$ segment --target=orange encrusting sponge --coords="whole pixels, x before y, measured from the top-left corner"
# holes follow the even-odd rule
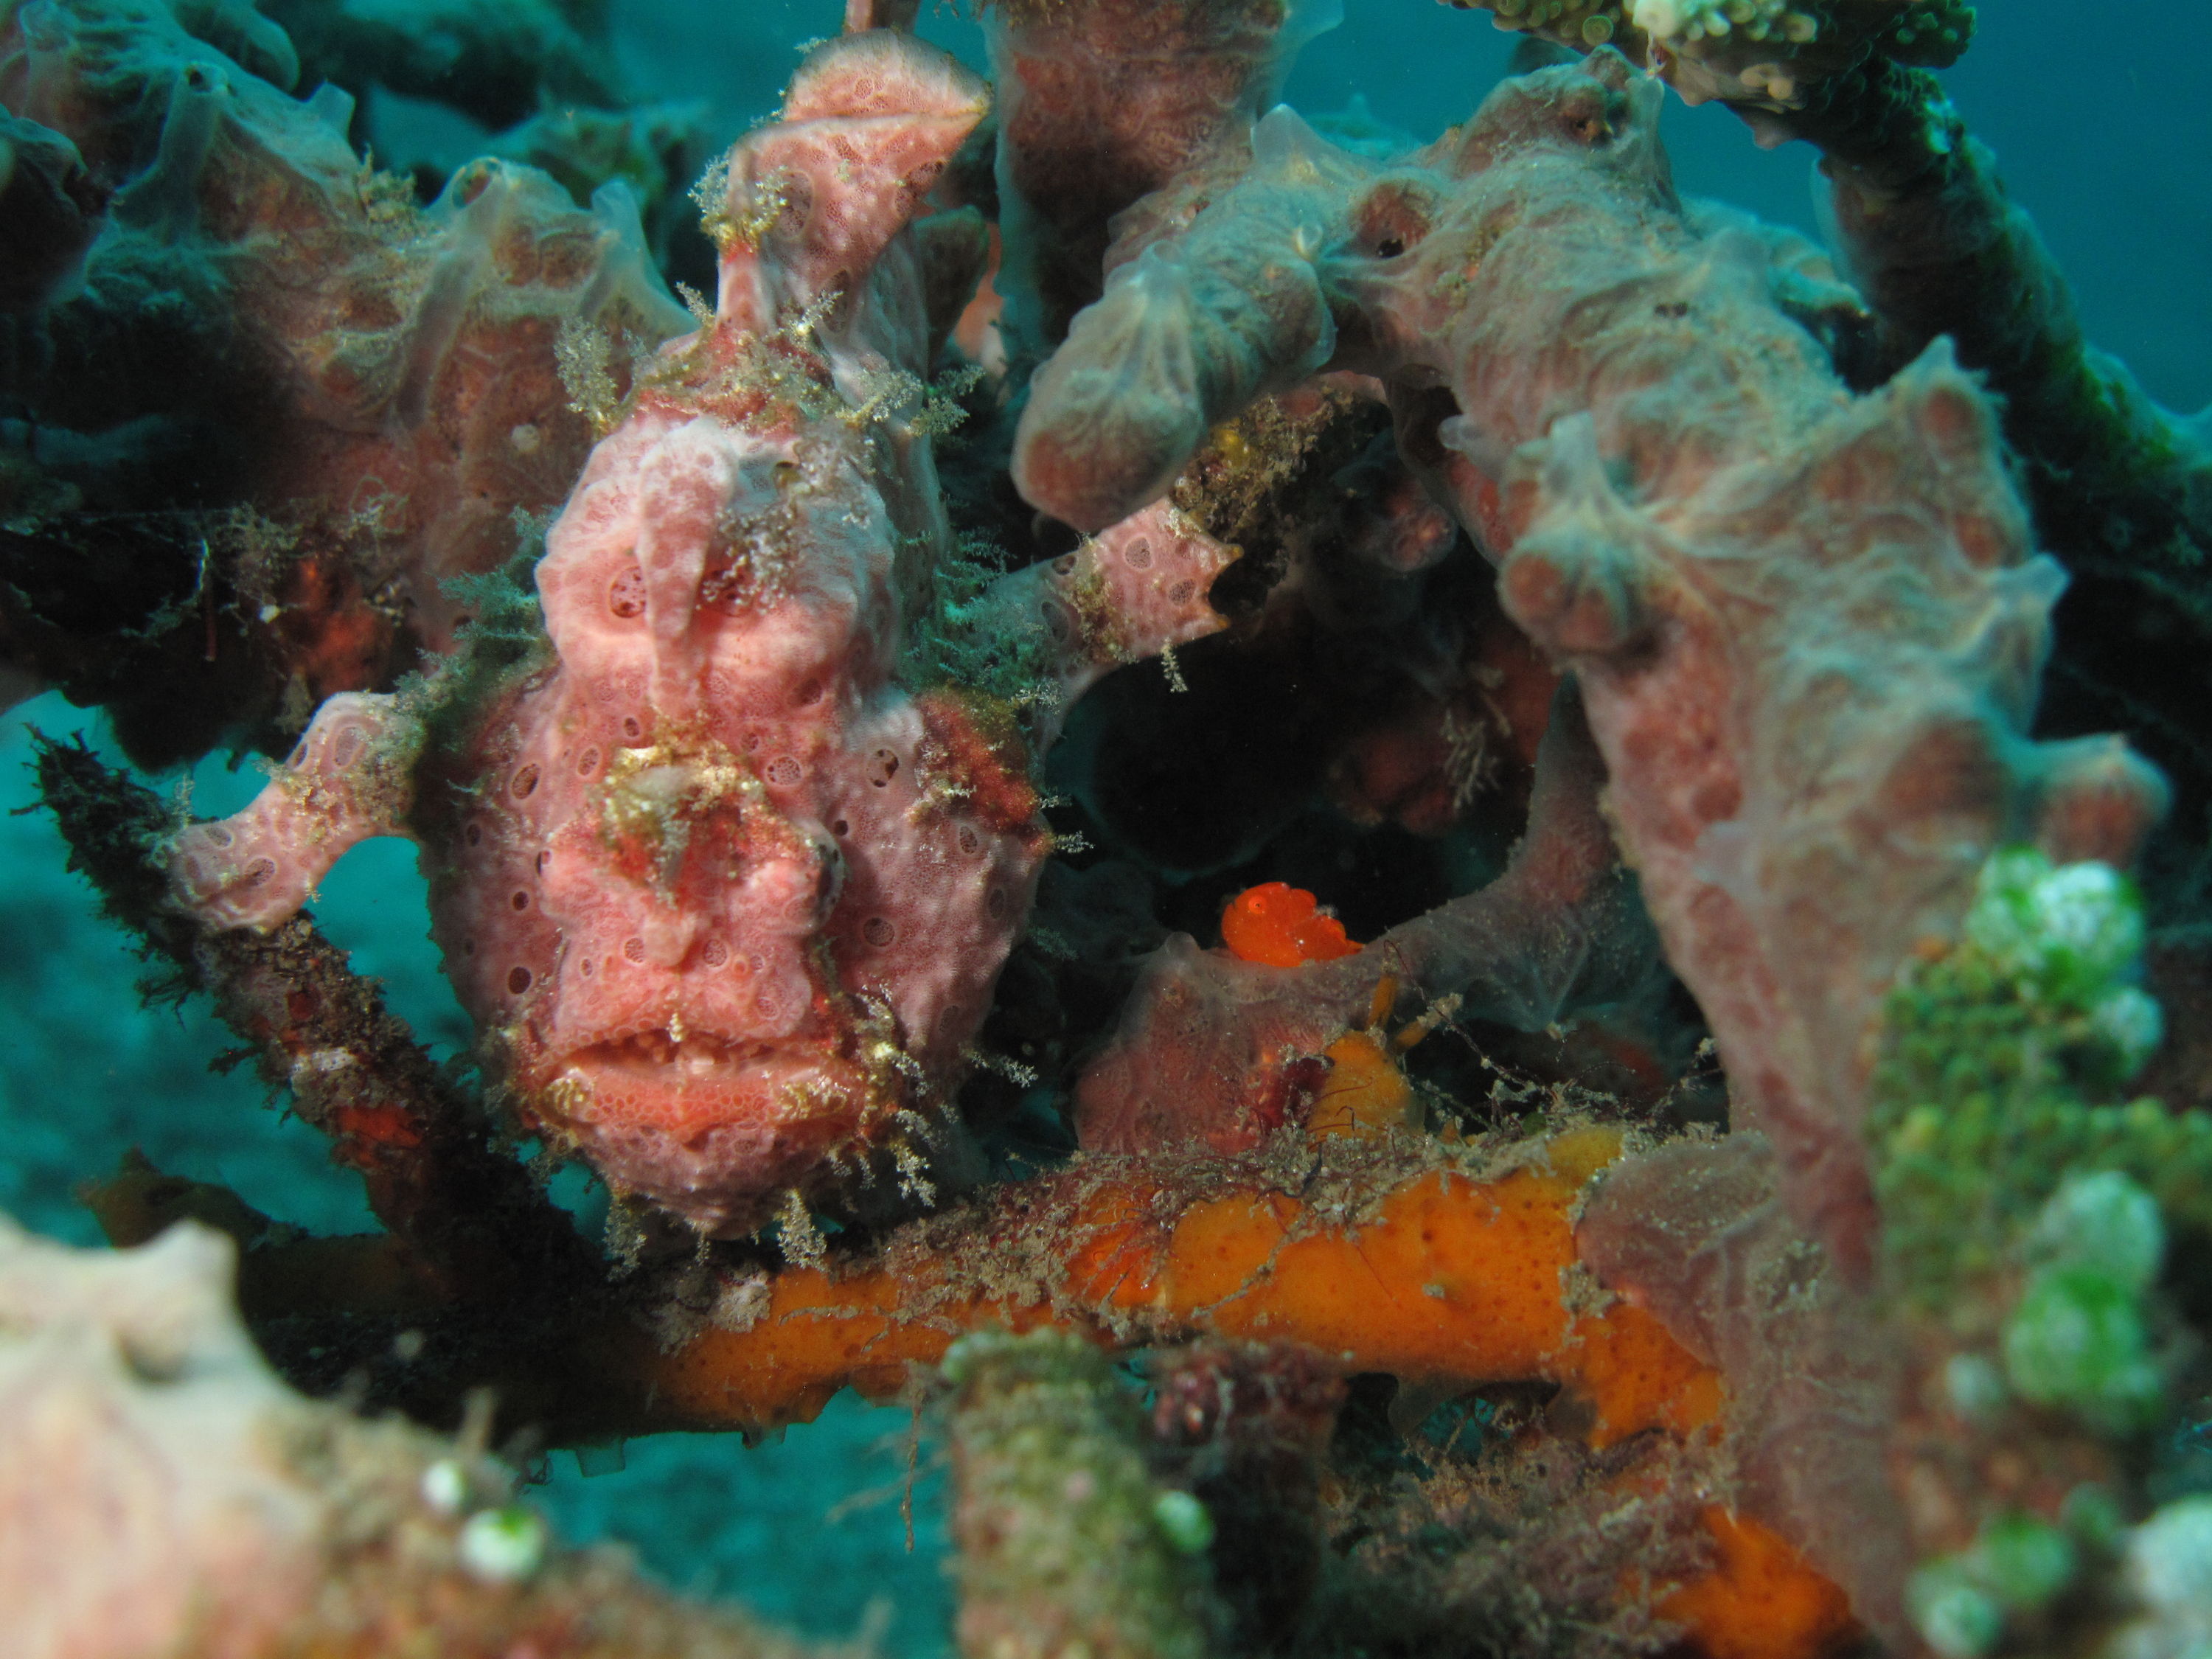
[[[1347,1135],[1373,1137],[1394,1127],[1419,1129],[1423,1115],[1419,1098],[1386,1041],[1374,1030],[1348,1032],[1322,1050],[1331,1066],[1308,1112],[1304,1127],[1314,1136]]]
[[[707,1329],[671,1353],[641,1348],[629,1359],[659,1426],[770,1428],[812,1417],[842,1386],[881,1398],[902,1388],[910,1363],[933,1364],[960,1333],[989,1324],[1020,1330],[1047,1322],[1142,1330],[1141,1340],[1163,1341],[1202,1334],[1301,1344],[1335,1357],[1347,1370],[1379,1370],[1424,1382],[1553,1379],[1589,1399],[1600,1444],[1655,1426],[1686,1432],[1714,1419],[1723,1401],[1720,1379],[1644,1311],[1621,1301],[1577,1315],[1564,1304],[1561,1276],[1577,1263],[1569,1207],[1589,1174],[1620,1153],[1617,1132],[1589,1129],[1554,1137],[1540,1162],[1486,1182],[1442,1169],[1407,1177],[1351,1224],[1318,1222],[1295,1197],[1261,1185],[1214,1184],[1187,1197],[1137,1168],[1103,1182],[1092,1172],[1024,1186],[1019,1210],[971,1235],[981,1261],[1020,1227],[1060,1265],[1053,1282],[994,1294],[952,1249],[890,1269],[873,1266],[834,1277],[821,1268],[789,1269],[770,1279],[762,1315],[744,1330]]]
[[[1293,967],[1355,954],[1363,947],[1349,939],[1343,926],[1336,918],[1320,913],[1314,894],[1275,881],[1248,889],[1232,900],[1222,917],[1223,942],[1239,960],[1276,967]]]
[[[1394,1046],[1380,1030],[1395,990],[1395,977],[1387,975],[1377,988],[1368,1030],[1347,1032],[1322,1050],[1331,1069],[1308,1115],[1305,1126],[1312,1134],[1372,1136],[1394,1127],[1419,1128],[1422,1116],[1418,1097],[1395,1058],[1395,1051],[1419,1041],[1426,1030],[1419,1027]],[[1224,945],[1239,960],[1277,967],[1293,967],[1355,954],[1363,947],[1349,939],[1340,921],[1319,912],[1315,895],[1277,881],[1249,888],[1233,899],[1223,915]]]
[[[655,1428],[768,1430],[813,1417],[842,1387],[889,1398],[967,1330],[1066,1324],[1121,1345],[1170,1341],[1200,1334],[1298,1344],[1333,1357],[1346,1372],[1383,1371],[1423,1385],[1536,1378],[1557,1382],[1590,1407],[1589,1439],[1601,1446],[1654,1428],[1685,1435],[1715,1423],[1725,1401],[1723,1381],[1639,1307],[1569,1294],[1577,1261],[1571,1212],[1589,1176],[1621,1154],[1619,1131],[1592,1127],[1554,1135],[1534,1161],[1492,1180],[1436,1168],[1402,1178],[1350,1222],[1325,1220],[1278,1188],[1221,1177],[1182,1186],[1132,1161],[1118,1170],[1101,1158],[1068,1176],[1025,1182],[944,1250],[839,1273],[810,1267],[775,1275],[756,1319],[744,1329],[707,1328],[673,1351],[660,1351],[634,1329],[609,1333],[595,1371],[625,1386]],[[1660,1608],[1709,1659],[1820,1659],[1852,1626],[1841,1592],[1763,1526],[1712,1509],[1705,1516],[1720,1549],[1716,1569],[1671,1592]],[[1013,1258],[1037,1264],[1036,1278],[992,1284],[980,1269]]]
[[[1660,1617],[1687,1627],[1706,1659],[1814,1659],[1838,1650],[1858,1632],[1847,1598],[1839,1588],[1810,1567],[1790,1544],[1760,1522],[1714,1505],[1701,1516],[1718,1548],[1714,1568],[1670,1593],[1655,1609]]]

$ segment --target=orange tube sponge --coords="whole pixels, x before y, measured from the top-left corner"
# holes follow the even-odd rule
[[[845,1267],[796,1269],[726,1291],[720,1305],[740,1311],[665,1352],[623,1334],[605,1364],[641,1395],[623,1427],[770,1429],[812,1417],[841,1387],[882,1398],[903,1386],[910,1364],[933,1364],[961,1332],[994,1324],[1018,1330],[1055,1322],[1130,1345],[1207,1335],[1298,1344],[1334,1357],[1347,1371],[1388,1371],[1419,1387],[1522,1377],[1555,1381],[1587,1401],[1599,1444],[1654,1427],[1688,1432],[1714,1420],[1723,1401],[1721,1380],[1643,1310],[1581,1285],[1570,1212],[1584,1182],[1620,1152],[1618,1132],[1592,1129],[1559,1135],[1511,1168],[1488,1171],[1425,1153],[1417,1159],[1352,1143],[1290,1193],[1257,1162],[1163,1166],[1096,1158],[1069,1175],[1006,1189],[996,1203],[914,1231],[878,1258]]]
[[[1686,1435],[1715,1425],[1725,1401],[1721,1376],[1676,1342],[1650,1313],[1606,1294],[1578,1261],[1571,1218],[1588,1179],[1622,1154],[1618,1130],[1591,1128],[1560,1133],[1504,1167],[1341,1139],[1317,1143],[1322,1163],[1290,1192],[1257,1160],[1163,1164],[1096,1157],[1067,1175],[1002,1189],[991,1205],[910,1230],[878,1256],[848,1265],[805,1267],[723,1287],[720,1322],[665,1350],[625,1329],[597,1354],[610,1407],[628,1395],[629,1430],[740,1428],[755,1434],[811,1418],[843,1386],[882,1399],[905,1387],[911,1366],[934,1364],[965,1330],[1068,1326],[1119,1346],[1206,1335],[1303,1346],[1329,1357],[1346,1372],[1386,1371],[1417,1392],[1528,1377],[1557,1382],[1586,1408],[1589,1439],[1601,1447],[1654,1428]],[[1671,1590],[1656,1609],[1711,1659],[1819,1659],[1855,1629],[1844,1594],[1765,1526],[1715,1507],[1704,1516],[1719,1552],[1713,1570]]]

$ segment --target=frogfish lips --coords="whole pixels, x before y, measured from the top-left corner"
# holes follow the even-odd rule
[[[515,1079],[525,1110],[547,1139],[574,1146],[617,1194],[642,1196],[710,1236],[735,1237],[757,1230],[796,1189],[805,1193],[842,1147],[865,1142],[869,1124],[885,1110],[882,1082],[823,1040],[765,1042],[686,1030],[678,1024],[623,1034],[574,1046],[517,1070]]]

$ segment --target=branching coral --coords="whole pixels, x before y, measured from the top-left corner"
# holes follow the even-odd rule
[[[2026,556],[2022,517],[2000,470],[1986,407],[1938,349],[1875,397],[1852,403],[1803,327],[1767,245],[1682,215],[1656,154],[1656,88],[1604,52],[1587,69],[1547,70],[1501,89],[1470,125],[1405,165],[1386,168],[1323,144],[1285,112],[1261,124],[1252,176],[1120,273],[1038,378],[1016,449],[1016,475],[1033,499],[1080,525],[1122,511],[1164,487],[1208,424],[1269,387],[1334,366],[1383,377],[1407,445],[1494,561],[1507,613],[1577,678],[1607,768],[1614,823],[1676,969],[1698,995],[1730,1073],[1740,1121],[1775,1135],[1794,1203],[1863,1271],[1872,1213],[1855,1133],[1863,1109],[1860,1053],[1876,998],[1915,938],[1955,915],[1981,851],[2039,820],[2066,854],[2126,860],[2161,799],[2156,780],[2112,745],[2032,750],[2021,737],[2057,571]]]
[[[2161,1041],[2128,866],[2166,792],[2119,740],[2030,736],[2060,562],[2191,589],[2196,433],[2128,396],[2051,303],[2040,254],[1915,64],[1954,57],[1972,15],[1945,6],[1498,6],[1500,17],[1594,55],[1509,79],[1462,128],[1403,156],[1335,146],[1267,100],[1318,5],[1062,0],[995,8],[997,191],[980,166],[988,89],[907,33],[912,6],[861,4],[699,188],[719,280],[683,332],[617,191],[585,216],[526,167],[474,163],[426,210],[345,146],[343,95],[291,101],[291,41],[239,6],[48,0],[0,11],[1,199],[31,233],[0,258],[28,398],[82,439],[11,461],[8,638],[21,666],[105,697],[139,660],[215,663],[165,754],[240,723],[305,728],[258,802],[223,821],[184,824],[76,748],[44,747],[41,780],[83,868],[178,989],[202,989],[368,1188],[386,1236],[306,1240],[223,1191],[133,1164],[88,1198],[118,1244],[190,1216],[239,1242],[239,1303],[288,1376],[446,1423],[488,1388],[499,1420],[572,1444],[678,1428],[776,1431],[843,1390],[934,1399],[955,1462],[968,1653],[1630,1654],[1678,1642],[1713,1659],[1819,1659],[1849,1645],[2179,1655],[2203,1626],[2203,1513],[2165,1442],[2201,1389],[2206,1119],[2125,1091]],[[241,1651],[374,1651],[404,1639],[722,1651],[606,1572],[542,1565],[534,1524],[395,1428],[418,1499],[382,1483],[336,1556],[297,1546],[360,1483],[344,1447],[386,1435],[286,1396],[222,1341],[243,1408],[320,1425],[307,1475],[216,1438],[209,1457],[303,1522],[185,1576]],[[1119,831],[1103,756],[1139,683],[1252,750],[1188,792],[1228,797],[1296,746],[1285,664],[1334,719],[1272,804],[1183,863],[1129,844],[1057,883],[1024,943],[1047,857]],[[481,1032],[478,1074],[434,1066],[298,910],[348,847],[380,833],[418,842],[447,969]],[[1666,81],[1827,148],[1860,289],[1796,239],[1674,195],[1655,125]],[[484,52],[383,35],[376,7],[296,7],[308,56],[425,89],[577,85],[595,11],[455,10]],[[1318,912],[1279,834],[1320,781],[1363,834],[1457,837],[1451,883],[1345,922]],[[112,465],[196,415],[235,447],[196,493]],[[613,1195],[604,1255],[537,1178],[574,1156]],[[215,1248],[187,1232],[138,1260],[149,1274],[188,1253],[204,1310]],[[169,380],[117,388],[123,348],[159,349]],[[995,257],[1015,350],[983,345]],[[64,1316],[0,1310],[0,1348]],[[466,1577],[523,1581],[491,1615]],[[259,703],[220,659],[250,641]],[[1110,1362],[1143,1349],[1144,1397]]]
[[[1972,39],[1977,14],[1964,0],[1853,0],[1801,7],[1770,0],[1446,0],[1464,9],[1491,9],[1499,27],[1520,31],[1580,52],[1612,43],[1696,104],[1713,100],[1760,112],[1823,105],[1893,64],[1948,67],[1963,53]]]

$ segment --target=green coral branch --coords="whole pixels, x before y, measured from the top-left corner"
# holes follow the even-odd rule
[[[2117,1099],[2159,1039],[2157,1006],[2130,980],[2142,939],[2139,902],[2130,884],[2102,865],[2052,866],[2025,849],[2000,853],[1990,862],[1960,943],[1909,971],[1886,1003],[1883,1052],[1873,1075],[1869,1131],[1890,1256],[1901,1286],[1917,1300],[1940,1305],[1966,1285],[2015,1262],[2027,1236],[2069,1177],[2114,1170],[2142,1184],[2172,1225],[2212,1233],[2212,1117],[2169,1113],[2155,1098]]]
[[[951,1445],[959,1491],[954,1525],[960,1547],[960,1646],[973,1659],[1036,1659],[1081,1654],[1094,1659],[1204,1659],[1224,1623],[1204,1566],[1212,1528],[1205,1510],[1188,1493],[1154,1482],[1144,1456],[1145,1429],[1135,1397],[1100,1350],[1073,1334],[1044,1329],[1020,1337],[987,1333],[964,1338],[947,1353],[943,1376],[952,1386]]]

